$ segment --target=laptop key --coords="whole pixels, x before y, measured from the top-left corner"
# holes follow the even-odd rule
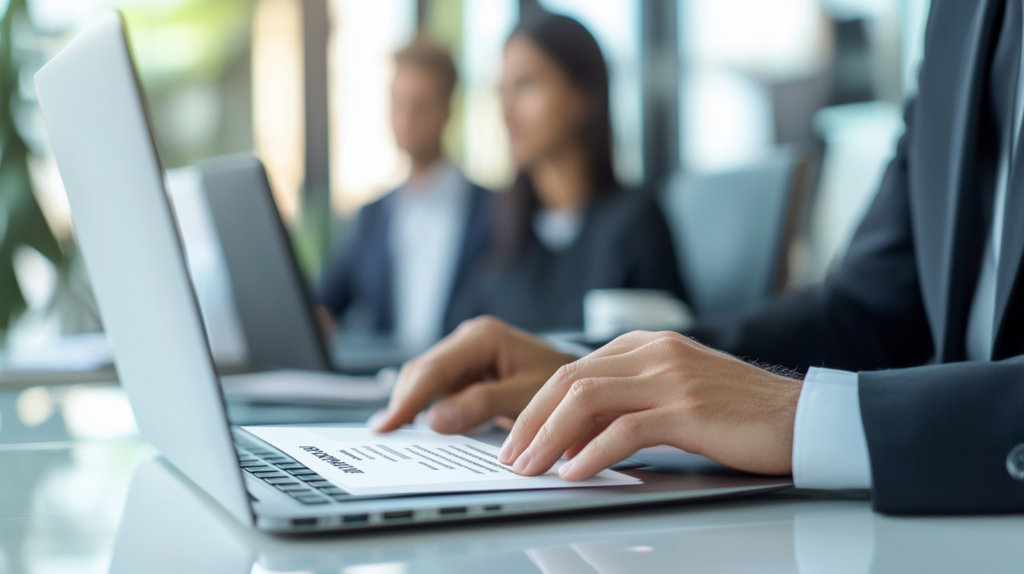
[[[300,496],[296,496],[295,498],[304,504],[323,504],[328,503],[328,500],[322,497],[315,495],[302,495]]]
[[[239,463],[242,468],[252,469],[253,468],[264,468],[274,470],[274,468],[259,460],[255,460],[251,461],[242,461]]]
[[[308,483],[310,482],[321,481],[325,480],[322,477],[314,473],[310,475],[297,475],[294,477]]]
[[[316,475],[317,473],[307,468],[303,468],[299,469],[284,469],[289,473],[296,476],[307,476]]]
[[[285,484],[274,484],[277,488],[290,494],[295,493],[309,493],[311,494],[315,492],[304,485],[296,483],[289,483]]]
[[[268,484],[277,485],[296,485],[300,484],[293,479],[289,477],[282,477],[280,478],[270,478],[264,479]]]
[[[287,462],[285,463],[275,463],[275,467],[276,466],[281,469],[286,470],[300,469],[304,469],[309,470],[305,466],[299,463],[293,462]]]
[[[269,471],[267,472],[254,472],[253,474],[257,477],[265,479],[270,478],[291,478],[285,474],[278,471]]]
[[[343,490],[335,486],[331,486],[329,487],[323,487],[319,488],[320,492],[331,495],[340,494],[348,494]]]
[[[307,481],[307,484],[318,488],[323,487],[328,487],[334,485],[328,481],[324,480],[318,480],[316,481]]]
[[[262,465],[264,466],[259,466],[243,467],[243,471],[244,470],[251,473],[255,473],[276,472],[273,467]]]

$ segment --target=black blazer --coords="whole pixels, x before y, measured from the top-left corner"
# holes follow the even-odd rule
[[[363,207],[356,218],[354,234],[346,248],[324,274],[319,292],[319,301],[336,315],[344,314],[350,306],[357,305],[365,315],[373,331],[385,335],[391,334],[394,327],[394,314],[392,290],[392,258],[389,246],[389,230],[392,210],[393,194],[389,194],[380,199]],[[458,265],[452,291],[453,295],[465,281],[476,260],[488,250],[491,237],[492,193],[474,184],[470,184],[471,191]],[[453,299],[450,299],[446,313],[450,313]]]
[[[630,288],[666,290],[685,301],[686,295],[681,279],[667,224],[650,193],[616,190],[591,201],[584,212],[582,227],[576,240],[562,252],[552,252],[542,245],[530,227],[516,257],[508,258],[492,256],[480,260],[477,270],[458,292],[451,310],[449,328],[456,326],[459,321],[484,314],[495,316],[521,328],[533,331],[581,330],[583,326],[583,297],[589,290],[603,288]]]
[[[967,320],[977,280],[991,208],[991,176],[996,142],[982,112],[991,55],[1004,0],[933,0],[926,35],[925,57],[920,73],[920,95],[906,107],[906,131],[873,203],[860,226],[842,265],[820,286],[783,297],[738,320],[699,327],[692,332],[699,340],[740,356],[802,369],[815,365],[860,371],[860,404],[872,466],[875,509],[892,513],[983,513],[1024,511],[1024,483],[1010,478],[1006,458],[1013,447],[1024,442],[1024,291],[1018,278],[1024,246],[1024,161],[1016,160],[1008,191],[1005,231],[997,282],[994,361],[964,363]]]

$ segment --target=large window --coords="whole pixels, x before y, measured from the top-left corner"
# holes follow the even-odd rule
[[[408,169],[407,161],[395,144],[390,126],[390,83],[394,72],[393,54],[413,37],[416,25],[416,3],[412,0],[332,0],[332,35],[329,58],[330,71],[331,171],[332,203],[336,210],[349,212],[400,183],[404,178]]]
[[[464,168],[468,176],[483,185],[499,189],[511,181],[513,169],[510,162],[507,133],[502,116],[498,86],[501,76],[503,52],[506,39],[519,19],[518,0],[463,0],[463,52],[460,65],[464,94]]]
[[[684,73],[681,90],[681,134],[682,166],[691,171],[714,171],[747,164],[769,153],[775,143],[771,96],[767,83],[809,76],[825,69],[829,49],[823,15],[817,0],[686,0],[680,4],[680,47]]]

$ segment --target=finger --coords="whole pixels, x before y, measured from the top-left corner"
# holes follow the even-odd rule
[[[661,338],[673,338],[697,344],[691,339],[677,332],[665,331],[656,332],[644,331],[634,331],[621,335],[609,343],[591,353],[588,357],[604,357],[618,355],[635,350]]]
[[[498,416],[493,419],[492,423],[496,426],[506,431],[510,431],[514,425],[515,421],[515,417],[503,416]]]
[[[650,396],[657,393],[656,387],[637,385],[637,380],[630,378],[580,379],[573,384],[565,397],[542,426],[525,451],[516,461],[513,467],[518,474],[529,476],[540,474],[550,469],[567,450],[585,436],[587,432],[600,416],[630,413],[651,408],[656,399]]]
[[[700,346],[694,341],[684,336],[668,332],[653,333],[647,332],[634,332],[623,336],[618,339],[622,339],[623,346],[616,350],[624,350],[626,345],[641,344],[642,347],[646,347],[659,340],[667,338],[677,339],[693,345],[694,346]],[[613,419],[608,419],[594,424],[584,437],[578,441],[566,451],[566,456],[571,459],[577,456],[590,442],[610,425]]]
[[[485,321],[475,320],[465,324],[422,355],[406,363],[401,370],[386,413],[380,418],[374,430],[378,432],[389,432],[411,422],[430,400],[453,389],[482,378],[482,374],[494,363],[498,345],[497,327]]]
[[[584,480],[631,456],[642,448],[663,444],[668,441],[669,437],[666,431],[672,424],[672,416],[661,409],[655,409],[623,415],[611,423],[606,430],[596,437],[574,458],[562,465],[559,472],[561,478],[568,481],[579,481]]]
[[[608,346],[615,345],[615,348],[604,353],[604,348],[578,360],[563,366],[550,379],[556,385],[570,385],[576,380],[593,377],[624,377],[638,375],[645,368],[649,366],[649,361],[641,360],[639,355],[649,355],[659,349],[658,343],[667,338],[679,340],[691,345],[698,344],[678,333],[662,332],[657,333],[645,332],[634,332],[622,336]]]
[[[457,434],[474,428],[497,416],[515,416],[530,400],[537,385],[536,375],[524,374],[504,380],[472,384],[463,390],[434,404],[430,409],[428,417],[429,425],[434,431],[445,434]]]
[[[366,423],[367,427],[373,428],[377,427],[383,419],[384,420],[388,415],[388,412],[386,408],[379,410],[369,417]]]
[[[508,465],[517,460],[534,439],[536,434],[561,402],[570,388],[576,381],[588,378],[607,378],[635,376],[650,363],[644,357],[652,352],[655,339],[641,347],[618,355],[602,357],[589,356],[561,367],[544,385],[519,416],[508,439],[499,456],[500,461]],[[648,338],[638,336],[635,341],[640,342]]]
[[[610,419],[609,421],[595,422],[581,439],[574,444],[566,451],[565,456],[570,459],[574,458],[576,456],[582,451],[584,447],[609,426],[612,421]]]

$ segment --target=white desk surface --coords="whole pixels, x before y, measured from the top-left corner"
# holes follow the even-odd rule
[[[361,574],[458,573],[635,574],[654,572],[759,572],[840,573],[895,572],[1024,572],[1024,516],[913,518],[879,516],[871,511],[869,501],[836,494],[792,490],[751,498],[646,509],[403,529],[360,534],[289,537],[266,535],[242,527],[216,507],[183,486],[154,461],[154,449],[134,437],[116,439],[116,424],[106,429],[108,439],[60,440],[51,418],[32,428],[42,440],[4,441],[14,433],[33,438],[16,421],[32,409],[9,394],[0,398],[0,471],[0,573],[262,573],[267,572]],[[82,423],[65,389],[50,392],[68,420],[62,424],[81,435]],[[118,411],[109,389],[106,396],[85,401],[108,420]],[[92,434],[103,433],[102,425],[94,420]]]

